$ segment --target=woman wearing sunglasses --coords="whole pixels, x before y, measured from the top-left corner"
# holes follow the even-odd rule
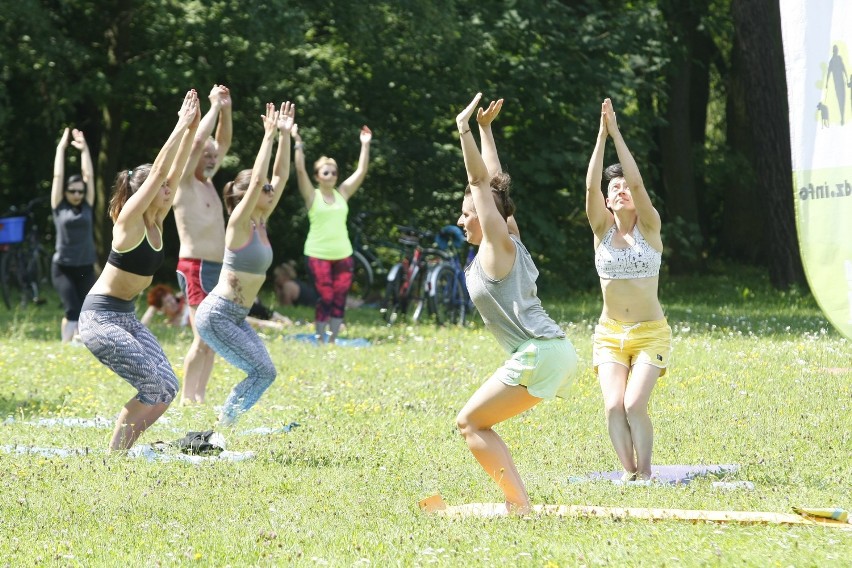
[[[322,346],[326,338],[326,330],[331,331],[327,343],[334,344],[342,324],[347,294],[352,283],[354,265],[352,245],[347,231],[348,201],[363,183],[368,167],[370,142],[373,135],[367,126],[363,126],[360,133],[361,149],[357,168],[353,174],[337,187],[339,169],[334,159],[324,156],[314,162],[314,173],[319,188],[314,187],[305,168],[304,144],[296,128],[292,131],[295,141],[295,164],[299,189],[306,206],[310,226],[304,249],[310,274],[319,297],[316,306],[315,322],[317,343]]]
[[[65,128],[56,150],[51,195],[51,205],[56,232],[56,242],[51,269],[52,280],[64,307],[64,315],[61,325],[61,339],[64,344],[76,337],[80,311],[84,298],[96,280],[94,266],[96,255],[93,233],[93,207],[95,195],[92,160],[83,132],[76,129]],[[72,146],[80,151],[80,164],[82,175],[73,174],[64,182],[65,153],[70,140]]]
[[[273,254],[266,227],[267,221],[279,202],[289,171],[290,159],[290,130],[294,125],[295,105],[285,101],[277,112],[274,104],[268,103],[263,118],[264,136],[253,168],[241,171],[232,182],[225,185],[223,195],[226,208],[230,215],[226,230],[223,264],[218,284],[200,304],[196,313],[196,326],[202,339],[227,361],[247,373],[246,378],[234,387],[226,400],[219,417],[219,426],[230,426],[256,403],[275,378],[277,373],[265,345],[246,320],[255,298],[266,279],[266,273],[272,262]],[[277,129],[278,144],[270,183],[267,179],[274,137]]]

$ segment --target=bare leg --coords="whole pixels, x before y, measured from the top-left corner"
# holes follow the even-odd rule
[[[464,406],[457,418],[457,425],[473,455],[504,493],[509,512],[526,512],[529,508],[530,504],[528,495],[507,447],[498,434],[492,430],[492,426],[525,411],[539,403],[542,399],[530,395],[525,387],[507,385],[492,376],[479,388]]]
[[[193,332],[193,342],[184,359],[184,382],[181,400],[181,404],[194,403],[205,403],[206,389],[212,370],[215,357],[215,352],[200,338],[195,325],[195,316],[196,308],[192,307],[190,311],[190,321]]]
[[[159,418],[168,408],[169,404],[163,403],[152,405],[147,405],[134,398],[129,401],[121,411],[117,420],[109,448],[110,452],[129,449],[143,432]]]
[[[634,453],[634,442],[632,436],[630,423],[628,422],[624,399],[629,368],[617,363],[605,363],[598,366],[599,380],[603,396],[608,430],[610,438],[618,458],[626,472],[633,474],[638,470]]]
[[[70,321],[63,317],[61,323],[61,339],[63,343],[70,342],[74,337],[77,332],[78,321]]]
[[[331,335],[329,339],[329,344],[334,344],[340,331],[343,322],[343,318],[338,318],[332,317],[330,319],[330,323],[329,327],[331,332]]]
[[[316,320],[315,325],[317,342],[319,346],[324,346],[326,339],[326,330],[328,325],[328,321],[321,322]]]
[[[651,463],[653,444],[653,428],[648,412],[648,406],[652,391],[660,374],[661,370],[653,365],[643,364],[636,364],[633,368],[630,380],[627,384],[624,394],[624,406],[637,459],[637,478],[642,479],[650,479],[652,471]]]

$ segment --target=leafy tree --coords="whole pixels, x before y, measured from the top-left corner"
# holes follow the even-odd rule
[[[476,91],[507,100],[496,130],[501,159],[513,179],[521,229],[547,280],[571,287],[595,285],[590,236],[583,209],[584,179],[603,97],[612,97],[627,139],[665,221],[665,242],[675,267],[693,268],[703,255],[730,253],[743,231],[741,203],[757,194],[750,184],[729,182],[747,178],[749,163],[775,166],[774,149],[753,143],[740,122],[753,78],[742,72],[752,42],[776,41],[777,21],[739,23],[735,42],[731,0],[597,0],[501,0],[485,4],[467,0],[379,0],[367,3],[332,0],[207,0],[18,0],[0,12],[0,124],[7,134],[0,143],[0,206],[19,203],[36,191],[47,195],[55,141],[66,124],[82,128],[96,157],[99,250],[105,254],[111,229],[105,210],[115,172],[151,160],[161,145],[184,89],[195,87],[203,99],[214,82],[228,85],[234,100],[234,144],[215,182],[219,187],[252,163],[260,136],[258,115],[266,101],[294,100],[309,162],[324,154],[337,158],[344,176],[356,166],[360,125],[368,124],[374,132],[369,175],[350,207],[377,212],[369,228],[386,235],[396,222],[434,229],[457,220],[465,176],[453,118]],[[304,209],[292,179],[271,223],[277,259],[300,258],[307,227]],[[170,280],[178,245],[175,227],[168,225],[166,244],[170,261],[158,277]],[[752,14],[743,4],[734,2],[734,15]],[[780,127],[776,139],[789,139]],[[770,51],[777,68],[779,52]],[[610,147],[607,162],[617,159]]]

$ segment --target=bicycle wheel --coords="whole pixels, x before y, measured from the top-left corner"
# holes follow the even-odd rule
[[[365,301],[371,292],[373,285],[373,273],[372,268],[367,260],[361,253],[357,251],[353,253],[354,267],[353,280],[349,291],[349,295],[362,301]]]
[[[8,310],[11,309],[16,305],[21,302],[20,274],[17,250],[11,249],[5,252],[0,260],[0,291],[2,291],[3,300]]]
[[[429,302],[430,310],[434,317],[437,325],[454,324],[463,323],[464,311],[464,300],[461,287],[455,271],[452,267],[446,264],[439,264],[430,271],[429,278]]]
[[[402,294],[401,292],[405,268],[402,263],[397,263],[391,269],[388,274],[383,305],[381,309],[384,319],[389,325],[394,324],[400,316],[405,314],[402,303]]]
[[[411,309],[411,323],[417,323],[423,314],[424,310],[427,306],[426,289],[426,279],[427,273],[425,263],[415,268],[415,272],[412,276],[406,304],[406,312]]]
[[[32,250],[27,253],[26,260],[26,270],[24,274],[25,283],[25,299],[31,301],[35,304],[39,305],[45,303],[45,301],[40,294],[44,273],[42,267],[41,255],[38,250]]]

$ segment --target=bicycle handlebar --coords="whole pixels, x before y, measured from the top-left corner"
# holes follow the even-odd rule
[[[12,205],[2,216],[27,215],[32,212],[36,205],[46,199],[44,196],[38,196],[28,201],[24,206],[18,206]]]

